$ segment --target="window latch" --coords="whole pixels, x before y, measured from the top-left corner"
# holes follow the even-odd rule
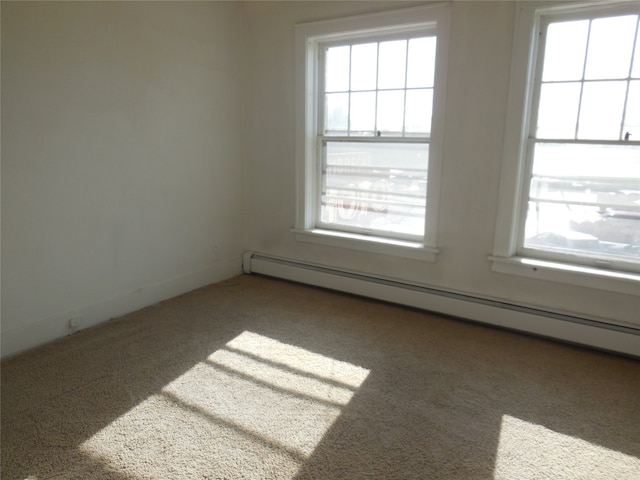
[[[624,138],[625,141],[629,141],[630,139],[631,134],[630,132],[626,132]]]

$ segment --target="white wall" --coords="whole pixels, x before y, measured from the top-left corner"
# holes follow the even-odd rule
[[[241,80],[242,6],[236,2],[42,2],[2,2],[2,355],[5,356],[69,333],[68,318],[79,316],[84,327],[241,272],[241,254],[245,246],[241,122]]]
[[[246,158],[247,167],[248,235],[249,249],[262,253],[388,277],[441,289],[571,314],[621,325],[640,327],[640,297],[491,272],[488,256],[492,253],[498,201],[498,188],[502,157],[515,9],[515,2],[451,1],[451,23],[443,168],[441,186],[438,244],[441,252],[435,264],[298,242],[291,231],[295,216],[294,99],[294,24],[399,7],[407,2],[351,2],[248,3],[244,5],[245,63],[248,100],[246,118],[247,139]]]
[[[241,272],[240,255],[244,249],[390,277],[448,290],[545,308],[626,325],[638,325],[639,297],[493,273],[487,257],[492,251],[498,195],[515,4],[511,2],[453,2],[439,236],[440,255],[434,264],[295,242],[292,230],[295,214],[294,102],[294,23],[403,7],[412,2],[2,2],[2,198],[2,356],[69,334],[68,319],[78,316],[84,327]]]

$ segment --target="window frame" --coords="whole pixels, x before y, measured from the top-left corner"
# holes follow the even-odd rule
[[[577,254],[548,252],[524,247],[524,223],[526,219],[533,155],[526,151],[536,142],[530,133],[537,114],[535,102],[540,85],[544,44],[539,35],[543,17],[554,17],[553,21],[598,16],[597,12],[633,13],[638,14],[638,3],[620,2],[614,4],[605,1],[577,4],[564,1],[539,4],[528,2],[517,6],[515,23],[510,80],[498,204],[493,253],[489,258],[494,272],[510,274],[622,293],[638,294],[640,290],[640,266],[637,271],[617,268],[609,262],[595,258],[586,260],[587,256]]]
[[[425,6],[295,25],[296,83],[296,214],[294,232],[298,241],[308,242],[430,261],[435,261],[438,251],[436,247],[436,235],[444,121],[444,109],[448,31],[448,6],[442,3]],[[319,134],[319,123],[322,119],[319,76],[323,70],[319,60],[319,50],[322,45],[371,39],[385,40],[406,32],[408,37],[425,27],[430,28],[437,39],[431,136],[425,139],[429,147],[427,199],[425,219],[425,234],[419,239],[392,234],[388,236],[375,232],[351,232],[347,229],[329,228],[320,222],[319,211],[322,156]],[[394,142],[397,137],[381,137]]]

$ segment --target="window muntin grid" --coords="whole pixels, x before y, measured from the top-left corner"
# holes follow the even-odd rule
[[[536,124],[531,137],[543,140],[598,140],[619,141],[633,137],[640,139],[640,43],[639,15],[623,15],[551,22],[546,24],[544,50],[541,73]]]
[[[370,137],[430,138],[435,69],[436,36],[431,35],[423,36],[326,45],[322,50],[323,56],[320,62],[324,67],[320,102],[323,114],[319,122],[321,136]]]

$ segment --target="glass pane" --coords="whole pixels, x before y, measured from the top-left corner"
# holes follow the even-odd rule
[[[355,45],[352,47],[351,74],[351,90],[375,90],[376,86],[377,60],[377,43]]]
[[[632,49],[636,31],[637,15],[594,19],[591,28],[585,75],[585,79],[600,79],[627,78],[630,70]]]
[[[342,46],[327,49],[326,61],[325,88],[325,92],[347,91],[349,88],[350,46]]]
[[[631,76],[635,78],[640,78],[640,28],[637,28],[637,34],[635,44],[635,50],[634,57],[632,74]]]
[[[356,229],[365,229],[387,233],[396,233],[423,236],[425,222],[428,152],[428,144],[407,144],[340,142],[328,142],[326,146],[326,170],[323,174],[323,187],[321,207],[321,221],[326,224],[332,224]]]
[[[575,132],[578,110],[580,91],[580,83],[574,82],[563,84],[543,84],[541,88],[540,101],[538,115],[537,138],[562,138],[573,139],[575,136]]]
[[[406,40],[382,42],[379,45],[379,56],[378,89],[384,89],[405,88],[406,52]]]
[[[624,260],[640,261],[640,211],[638,207],[640,200],[640,146],[613,145],[537,144],[535,148],[533,171],[530,189],[530,198],[525,230],[525,247],[552,250],[586,253],[600,257],[617,257]]]
[[[577,176],[590,177],[613,177],[628,178],[631,184],[636,184],[632,189],[637,189],[637,185],[640,180],[640,147],[629,145],[604,145],[549,143],[537,143],[535,147],[532,175],[567,177]],[[629,206],[633,204],[633,200],[629,200]]]
[[[424,38],[416,38],[409,40],[408,53],[407,78],[407,88],[433,87],[434,83],[436,48],[436,37],[426,37]]]
[[[629,87],[627,101],[627,105],[623,135],[628,132],[630,135],[630,140],[640,140],[640,81],[631,81]]]
[[[544,58],[544,63],[542,81],[577,80],[582,79],[586,49],[589,21],[583,20],[550,24],[548,28]]]
[[[404,111],[404,90],[394,90],[392,91],[382,91],[378,92],[377,109],[377,130],[384,132],[402,133],[403,129]]]
[[[584,84],[578,132],[578,139],[605,139],[616,140],[620,139],[620,131],[626,91],[626,81],[618,82],[590,82]]]
[[[405,125],[405,132],[410,133],[421,133],[426,135],[430,133],[431,129],[431,123],[433,104],[433,89],[421,89],[417,90],[407,90]]]
[[[375,92],[351,93],[351,111],[350,115],[351,123],[350,127],[351,133],[359,133],[363,134],[367,133],[373,135],[375,127],[375,106],[376,96]]]
[[[325,94],[326,124],[325,130],[329,132],[336,131],[345,131],[348,129],[349,97],[348,93]]]

